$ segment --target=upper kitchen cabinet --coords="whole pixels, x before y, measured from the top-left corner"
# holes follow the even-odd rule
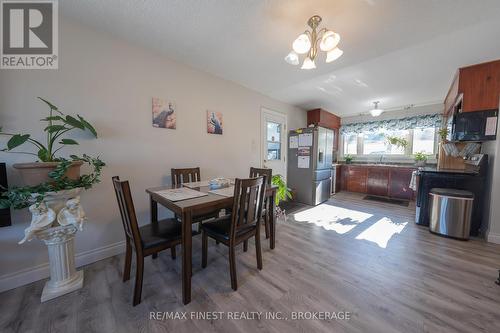
[[[460,68],[457,72],[444,102],[445,110],[446,115],[451,114],[457,105],[461,104],[459,108],[464,112],[471,112],[498,109],[499,105],[500,89],[500,60],[489,62],[471,66]]]
[[[338,150],[338,141],[340,125],[340,117],[337,116],[325,110],[321,109],[314,109],[307,112],[307,125],[313,125],[328,128],[334,130],[333,145],[333,150],[336,151]]]

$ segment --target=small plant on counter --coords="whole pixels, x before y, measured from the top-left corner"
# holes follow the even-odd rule
[[[408,146],[408,142],[406,139],[395,136],[386,136],[387,142],[390,144],[399,148],[405,148]]]
[[[354,156],[349,154],[345,155],[344,157],[346,164],[351,164],[353,162],[354,158]]]
[[[414,159],[416,163],[417,166],[423,166],[425,165],[428,158],[428,155],[423,152],[418,152],[414,154]]]
[[[448,132],[449,134],[448,128],[444,127],[446,128],[441,128],[438,130],[438,134],[440,138],[440,139],[442,142],[446,142],[447,140]]]
[[[286,219],[286,214],[285,210],[281,209],[279,206],[280,202],[288,199],[292,199],[292,195],[291,192],[283,178],[282,175],[277,174],[272,176],[272,180],[271,183],[276,186],[278,187],[276,194],[275,202],[276,208],[276,213],[278,217],[278,218],[282,218]]]

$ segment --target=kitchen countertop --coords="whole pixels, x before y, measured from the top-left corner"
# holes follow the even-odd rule
[[[334,163],[331,165],[335,166],[339,166],[343,165],[350,166],[354,166],[375,167],[380,167],[389,168],[387,167],[394,168],[411,168],[418,169],[416,168],[418,167],[413,164],[393,163],[395,164],[389,163],[380,163],[382,164],[376,163],[370,163],[372,162],[362,163],[357,162],[355,163],[348,164],[344,163]]]
[[[439,173],[458,174],[470,174],[474,175],[480,173],[476,170],[467,170],[447,169],[439,169],[436,167],[422,167],[418,169],[420,172],[433,173]]]

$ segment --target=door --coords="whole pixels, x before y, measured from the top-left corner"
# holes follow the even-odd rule
[[[286,165],[286,161],[287,147],[286,143],[287,123],[287,116],[284,114],[264,108],[261,109],[261,153],[262,167],[267,168],[271,168],[273,171],[273,175],[278,174],[282,175],[285,180],[287,172]]]

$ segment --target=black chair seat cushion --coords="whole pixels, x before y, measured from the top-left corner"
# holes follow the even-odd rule
[[[201,225],[201,227],[207,234],[213,238],[217,239],[221,239],[229,241],[229,236],[231,224],[231,215],[226,215],[226,216],[219,218],[214,221],[210,222],[206,222]],[[256,227],[254,224],[250,226],[245,228],[241,228],[237,233],[236,238],[239,238],[255,232]]]
[[[167,219],[159,220],[157,224],[150,224],[140,227],[139,229],[144,248],[147,249],[155,247],[164,244],[175,242],[181,240],[182,232],[182,224],[177,222],[176,219]]]

